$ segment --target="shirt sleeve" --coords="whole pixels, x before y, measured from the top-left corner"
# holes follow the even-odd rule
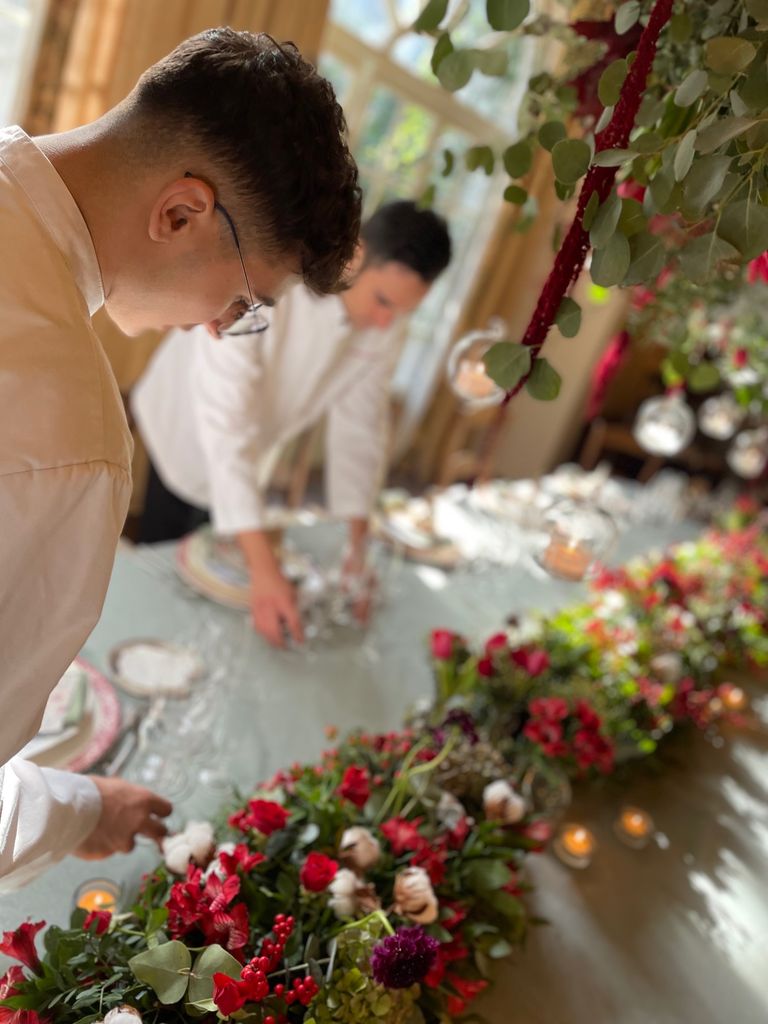
[[[386,467],[389,439],[389,401],[391,380],[399,354],[398,333],[393,330],[378,338],[376,345],[358,345],[350,351],[349,358],[359,362],[359,370],[344,393],[329,409],[326,433],[326,484],[329,509],[333,515],[343,518],[367,518],[374,506]]]
[[[16,887],[73,850],[93,828],[99,811],[99,798],[92,781],[64,773],[44,770],[14,757],[37,731],[50,692],[83,645],[101,613],[130,493],[130,476],[126,470],[108,463],[96,461],[6,474],[0,478],[0,558],[0,710],[0,765],[4,765],[0,798],[0,886]]]
[[[211,515],[214,527],[219,533],[230,534],[262,527],[264,512],[264,495],[259,469],[260,461],[266,454],[260,416],[263,399],[264,368],[259,354],[262,341],[260,334],[240,337],[228,337],[200,346],[196,356],[194,395],[199,439],[205,456],[210,486]]]
[[[76,849],[96,827],[101,810],[101,798],[93,780],[85,776],[39,767],[20,758],[15,758],[0,769],[0,894],[22,887],[51,865]]]

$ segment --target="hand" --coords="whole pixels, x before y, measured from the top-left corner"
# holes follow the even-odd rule
[[[102,802],[100,818],[95,828],[82,844],[74,851],[76,856],[88,860],[103,859],[115,853],[127,853],[133,849],[136,835],[145,835],[159,844],[168,831],[160,819],[169,816],[173,806],[165,799],[144,788],[121,779],[94,776],[93,780],[99,790]]]
[[[252,618],[255,629],[274,646],[282,648],[286,646],[286,636],[299,644],[304,643],[304,634],[295,589],[278,570],[275,574],[261,574],[251,578],[251,606]]]

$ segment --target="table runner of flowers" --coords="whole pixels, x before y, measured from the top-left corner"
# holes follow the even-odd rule
[[[528,855],[545,849],[552,830],[552,797],[574,780],[612,773],[620,761],[653,754],[665,734],[690,724],[712,730],[728,715],[729,672],[768,666],[768,538],[756,508],[742,500],[723,525],[692,542],[597,575],[588,601],[545,618],[511,623],[475,650],[457,633],[437,629],[430,638],[437,685],[434,702],[413,712],[406,729],[384,734],[353,733],[325,752],[320,763],[283,770],[223,815],[221,828],[195,821],[165,843],[165,863],[144,879],[134,906],[117,913],[74,911],[69,929],[48,927],[40,957],[35,938],[45,922],[27,922],[3,936],[0,951],[18,960],[0,982],[0,1024],[126,1024],[226,1019],[265,1024],[357,1024],[362,1021],[414,1024],[480,1020],[469,1004],[488,986],[493,964],[518,948],[533,920],[525,902],[524,864]]]

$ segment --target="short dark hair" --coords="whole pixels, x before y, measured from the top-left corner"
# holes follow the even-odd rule
[[[149,118],[162,129],[153,144],[178,150],[198,148],[225,184],[221,201],[235,210],[246,238],[257,239],[265,257],[296,259],[306,284],[320,295],[341,290],[344,270],[352,257],[359,236],[361,200],[357,169],[346,142],[346,121],[329,82],[304,60],[293,43],[279,44],[268,35],[217,27],[189,38],[141,76],[132,99],[139,118]],[[196,170],[186,166],[179,172]]]
[[[400,200],[382,205],[362,226],[361,237],[366,247],[366,263],[379,264],[390,261],[401,263],[417,273],[427,283],[432,283],[448,265],[451,258],[451,239],[445,219],[430,209],[422,208],[412,201]]]

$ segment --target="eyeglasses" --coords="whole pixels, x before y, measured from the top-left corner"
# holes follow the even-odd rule
[[[255,301],[247,273],[240,243],[233,219],[223,205],[215,199],[213,207],[222,214],[229,226],[242,268],[249,302],[243,301],[226,314],[229,322],[218,327],[218,335],[236,336],[263,333],[269,326],[269,322],[259,311],[265,303]],[[192,177],[191,172],[185,172],[185,177]]]

